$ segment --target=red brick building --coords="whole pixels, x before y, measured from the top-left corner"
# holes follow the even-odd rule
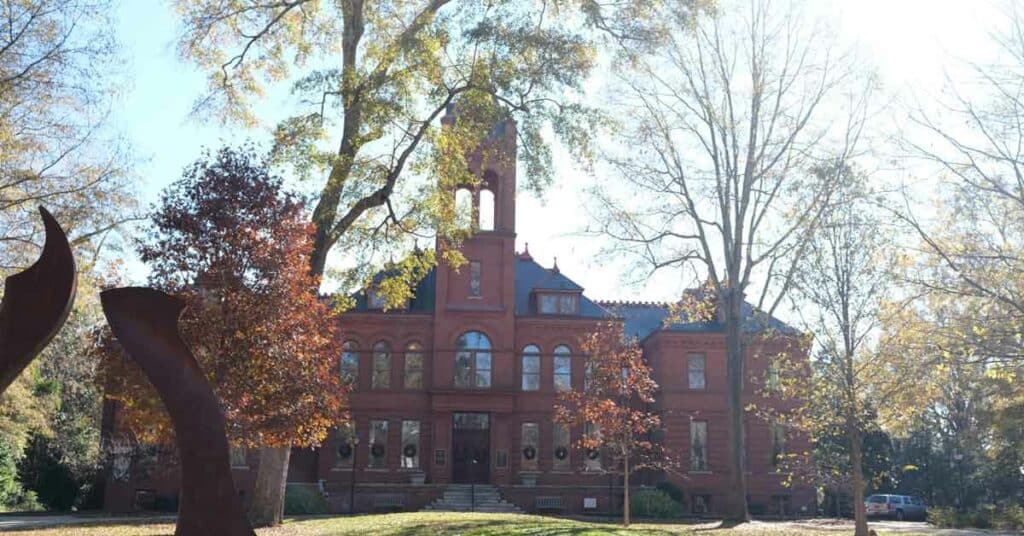
[[[293,451],[288,480],[316,487],[333,511],[349,511],[352,498],[358,511],[392,508],[419,509],[441,497],[449,484],[490,484],[507,501],[528,512],[544,506],[577,513],[621,508],[621,478],[602,470],[602,459],[591,460],[573,447],[580,431],[552,423],[553,406],[559,389],[582,386],[586,357],[578,352],[580,339],[606,321],[622,322],[627,333],[639,339],[661,388],[656,407],[663,414],[665,446],[684,464],[675,472],[638,474],[633,486],[652,485],[668,478],[683,490],[685,510],[696,514],[720,512],[728,489],[728,442],[724,335],[718,322],[666,323],[668,305],[594,302],[558,266],[544,267],[526,252],[515,252],[516,214],[515,124],[510,120],[497,128],[490,143],[498,143],[513,156],[506,165],[480,170],[484,183],[470,194],[479,229],[461,248],[468,263],[457,271],[442,263],[418,285],[413,299],[402,309],[384,311],[372,287],[357,297],[357,307],[342,316],[346,351],[339,361],[339,373],[351,378],[356,388],[350,400],[354,423],[331,437],[320,449]],[[753,513],[813,513],[813,491],[805,487],[783,485],[787,475],[777,472],[772,459],[780,450],[807,449],[806,443],[752,417],[747,424],[750,499]],[[107,483],[107,507],[115,511],[141,507],[139,489],[144,501],[174,493],[174,479],[160,471],[140,479],[132,469]],[[251,486],[257,456],[236,452],[234,474],[243,493]],[[784,348],[785,341],[776,339],[750,351],[777,352]],[[765,368],[751,358],[749,378],[762,377]],[[782,323],[770,318],[766,326],[777,332],[794,333]],[[765,327],[750,320],[751,332]]]

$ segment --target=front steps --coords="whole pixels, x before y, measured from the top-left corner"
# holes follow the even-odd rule
[[[520,508],[503,500],[498,489],[494,485],[484,484],[452,484],[447,486],[442,497],[427,505],[422,511],[494,512],[499,513],[522,513]]]

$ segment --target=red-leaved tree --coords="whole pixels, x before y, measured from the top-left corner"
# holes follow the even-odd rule
[[[635,341],[625,338],[621,324],[612,322],[603,325],[585,338],[581,345],[582,352],[587,356],[584,389],[567,391],[561,394],[555,408],[555,421],[581,430],[578,447],[587,452],[604,452],[609,471],[621,471],[624,491],[623,524],[628,527],[630,521],[630,502],[629,481],[631,472],[646,468],[664,468],[669,462],[663,447],[652,439],[661,424],[659,416],[647,408],[653,403],[658,386],[651,376],[651,370],[643,358],[642,350]]]
[[[315,232],[298,198],[284,191],[281,179],[268,173],[268,166],[251,148],[224,148],[199,160],[185,171],[183,178],[166,188],[153,216],[151,229],[140,242],[139,253],[151,269],[149,285],[186,300],[180,329],[222,402],[232,443],[262,449],[250,514],[255,525],[280,522],[284,478],[271,476],[287,470],[288,458],[279,452],[292,446],[319,445],[333,428],[346,420],[346,387],[338,375],[337,362],[340,351],[337,320],[329,305],[318,298],[318,277],[311,275],[308,264]],[[170,431],[161,403],[132,364],[114,357],[105,361],[103,378],[108,395],[123,402],[123,420],[140,438],[151,441],[166,440]]]

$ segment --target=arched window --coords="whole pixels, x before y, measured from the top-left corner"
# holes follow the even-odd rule
[[[463,229],[467,229],[471,227],[473,220],[473,196],[471,191],[466,188],[459,188],[455,194],[455,221],[456,227]]]
[[[384,341],[380,341],[373,346],[373,363],[371,387],[374,389],[386,389],[390,387],[391,365],[391,348],[390,344]]]
[[[358,354],[359,346],[357,342],[351,340],[343,342],[342,353],[340,363],[340,371],[341,379],[354,387],[358,382],[359,355]]]
[[[556,391],[567,391],[572,389],[571,372],[571,351],[569,347],[565,345],[559,345],[554,350],[554,387]]]
[[[404,379],[404,387],[407,389],[421,389],[423,386],[423,357],[422,348],[419,343],[414,342],[408,344],[406,348],[405,358]]]
[[[456,344],[454,383],[455,387],[470,388],[489,388],[491,384],[491,342],[485,334],[475,331],[469,331],[459,337]]]
[[[478,222],[478,229],[484,231],[489,231],[494,229],[495,219],[495,196],[492,191],[485,189],[480,191],[479,195]]]
[[[530,344],[522,349],[522,391],[537,391],[540,387],[540,350],[538,346]]]

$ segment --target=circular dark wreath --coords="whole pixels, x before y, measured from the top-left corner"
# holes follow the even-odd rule
[[[404,447],[403,452],[404,456],[410,458],[415,457],[417,453],[417,446],[410,444]]]
[[[600,456],[600,451],[597,449],[592,448],[587,450],[587,455],[588,459],[593,460],[597,460]]]
[[[526,460],[533,460],[536,456],[536,450],[533,446],[528,446],[523,449],[523,455]]]
[[[377,444],[371,447],[371,454],[375,457],[380,457],[384,455],[385,450],[383,445]]]
[[[338,452],[339,456],[344,459],[350,458],[353,452],[353,448],[351,444],[346,443],[339,446]]]
[[[568,450],[564,447],[557,447],[554,452],[556,458],[560,460],[564,460],[568,454]]]

